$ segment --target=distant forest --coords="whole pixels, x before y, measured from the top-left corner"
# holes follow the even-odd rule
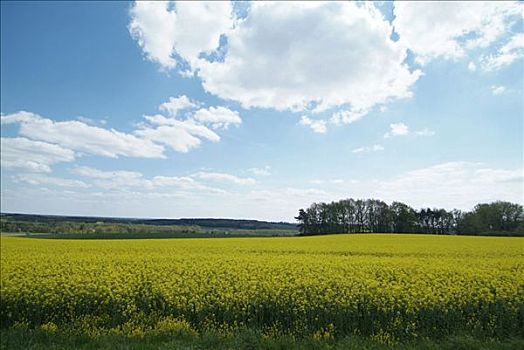
[[[444,209],[428,208],[417,210],[401,202],[393,202],[390,206],[381,200],[369,199],[365,200],[346,199],[335,202],[327,203],[314,203],[307,209],[300,209],[297,218],[301,235],[312,235],[342,233],[365,233],[378,232],[444,234],[524,236],[524,221],[523,206],[518,204],[500,201],[487,204],[477,204],[472,211],[466,212],[455,209],[450,211]]]
[[[2,213],[0,217],[0,232],[11,233],[39,234],[39,237],[67,238],[150,238],[195,237],[242,236],[251,236],[296,235],[298,231],[296,224],[250,220],[199,218],[167,219],[139,219],[131,218],[63,216],[20,214]]]

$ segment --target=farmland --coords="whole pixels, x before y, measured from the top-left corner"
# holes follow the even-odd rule
[[[52,240],[1,236],[1,297],[0,310],[2,332],[18,330],[71,334],[97,339],[113,335],[136,339],[172,332],[192,337],[211,332],[226,337],[252,330],[265,340],[286,337],[327,342],[354,336],[382,344],[394,344],[424,339],[436,341],[448,337],[463,336],[494,341],[524,338],[524,242],[521,238],[375,234],[354,234],[311,237],[133,240]]]

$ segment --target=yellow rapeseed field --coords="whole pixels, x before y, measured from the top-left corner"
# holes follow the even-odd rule
[[[524,336],[524,239],[515,238],[376,234],[354,234],[310,237],[128,240],[60,240],[8,237],[1,237],[1,293],[0,314],[3,328],[23,326],[54,330],[69,328],[93,335],[110,332],[145,333],[175,323],[197,332],[208,329],[228,333],[246,327],[259,329],[269,336],[283,334],[320,337],[356,335],[385,340],[465,334],[495,337]]]

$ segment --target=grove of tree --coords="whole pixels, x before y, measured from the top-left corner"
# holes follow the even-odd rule
[[[472,211],[467,212],[455,209],[450,211],[440,208],[425,208],[417,210],[401,202],[394,202],[389,205],[381,200],[371,199],[364,200],[358,199],[345,199],[336,202],[326,203],[313,203],[308,209],[300,209],[297,218],[301,235],[311,235],[341,233],[367,233],[378,232],[442,234],[493,235],[501,235],[524,236],[524,217],[522,205],[503,201],[476,205]]]

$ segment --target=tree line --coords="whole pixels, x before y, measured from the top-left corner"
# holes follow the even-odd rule
[[[109,234],[164,234],[168,235],[182,233],[197,233],[203,230],[197,226],[188,226],[172,225],[168,226],[136,224],[113,223],[97,222],[83,222],[61,221],[56,220],[52,221],[32,221],[14,220],[4,214],[0,219],[0,232],[11,233],[30,233],[53,234],[77,234],[86,235]]]
[[[440,208],[424,208],[417,211],[403,202],[394,202],[389,205],[381,200],[371,199],[346,199],[329,203],[313,203],[308,209],[300,209],[296,218],[301,235],[312,235],[342,233],[362,233],[381,232],[404,233],[451,234],[482,235],[505,235],[524,236],[524,222],[523,205],[501,201],[476,205],[473,210],[468,212],[455,209],[450,211]]]
[[[272,222],[255,220],[235,219],[213,218],[191,218],[169,219],[147,219],[129,218],[107,217],[69,216],[46,215],[26,214],[4,213],[0,213],[0,218],[14,222],[48,224],[53,227],[61,225],[65,223],[72,224],[76,223],[85,225],[88,224],[113,224],[117,226],[128,227],[131,225],[168,226],[186,226],[209,228],[222,228],[235,229],[258,230],[296,230],[296,224],[281,222]],[[75,225],[75,232],[78,231]]]

